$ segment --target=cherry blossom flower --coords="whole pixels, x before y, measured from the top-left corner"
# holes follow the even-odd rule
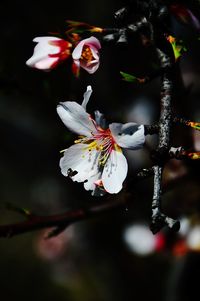
[[[103,116],[99,111],[95,111],[95,120],[86,111],[86,106],[92,92],[91,86],[87,86],[87,90],[84,94],[84,98],[81,106],[76,102],[69,101],[61,103],[57,106],[57,111],[61,119],[69,130],[79,135],[79,139],[75,140],[75,144],[64,151],[64,156],[61,158],[60,163],[61,171],[64,176],[69,176],[74,181],[83,182],[85,190],[92,190],[92,195],[103,195],[105,191],[112,194],[117,193],[122,189],[122,185],[126,177],[128,169],[127,161],[120,148],[126,148],[134,150],[142,147],[145,140],[144,130],[144,126],[133,123],[128,123],[124,124],[120,123],[111,123],[108,127]]]
[[[91,74],[95,72],[98,69],[99,65],[99,50],[101,47],[99,40],[92,36],[91,37],[83,40],[79,42],[75,48],[72,53],[72,57],[77,68],[78,70],[81,67]]]
[[[28,60],[27,60],[26,64],[31,67],[47,71],[56,67],[58,63],[62,62],[62,61],[67,59],[71,54],[71,50],[72,44],[69,42],[65,40],[56,37],[50,36],[47,36],[43,37],[36,37],[33,41],[39,43],[35,46],[33,56]]]

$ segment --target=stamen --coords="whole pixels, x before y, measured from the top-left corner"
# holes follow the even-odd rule
[[[85,45],[83,48],[81,58],[82,60],[87,62],[88,63],[92,61],[93,59],[93,55],[91,50],[90,47],[89,47]]]
[[[93,149],[99,152],[98,157],[98,162],[99,166],[105,166],[108,159],[113,149],[114,150],[121,152],[121,148],[117,145],[111,133],[110,129],[105,130],[96,125],[96,122],[91,118],[96,129],[96,133],[91,133],[93,137],[88,137],[80,136],[80,139],[75,140],[74,142],[75,144],[80,143],[87,145],[83,148],[83,151],[88,150],[90,153]],[[84,154],[81,158],[85,158]]]

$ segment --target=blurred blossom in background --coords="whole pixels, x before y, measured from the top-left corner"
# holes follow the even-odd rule
[[[136,224],[131,226],[130,226],[126,229],[125,230],[124,235],[124,239],[127,244],[132,251],[139,256],[146,256],[151,254],[161,249],[163,249],[164,244],[164,240],[163,235],[159,233],[155,235],[153,235],[148,226],[144,224]]]
[[[37,36],[45,36],[55,32],[64,31],[66,19],[82,21],[98,26],[113,27],[114,23],[113,13],[123,5],[123,1],[81,1],[73,2],[59,0],[59,5],[49,5],[49,1],[41,0],[38,8],[35,2],[16,2],[0,1],[0,28],[1,32],[0,61],[0,132],[1,136],[0,177],[1,181],[0,198],[1,204],[9,202],[21,207],[30,209],[38,214],[56,214],[71,209],[99,204],[103,199],[91,197],[82,186],[62,176],[59,169],[60,151],[73,143],[75,137],[65,129],[56,112],[56,105],[60,102],[71,100],[80,101],[87,85],[93,85],[93,100],[88,106],[89,113],[97,109],[105,113],[109,122],[134,122],[148,124],[159,119],[160,80],[156,79],[145,85],[131,84],[121,81],[119,71],[128,72],[139,76],[151,72],[154,55],[147,49],[143,49],[137,40],[127,49],[121,49],[115,45],[103,45],[100,55],[101,63],[96,73],[91,75],[81,68],[79,80],[72,75],[70,62],[64,62],[54,70],[45,72],[28,68],[25,63],[31,56],[34,45],[32,39]],[[200,267],[200,215],[199,162],[185,162],[172,160],[167,164],[163,177],[164,193],[163,202],[163,210],[168,214],[181,219],[181,231],[175,234],[167,230],[153,236],[148,228],[151,214],[152,178],[132,185],[131,192],[124,191],[113,197],[117,200],[126,198],[132,200],[126,209],[91,220],[72,225],[60,235],[49,240],[45,238],[51,229],[26,234],[10,239],[0,239],[0,281],[1,285],[0,299],[10,301],[14,299],[24,300],[63,301],[120,301],[124,300],[187,301],[196,300],[199,279],[196,274]],[[176,87],[173,102],[173,110],[178,116],[200,122],[200,57],[200,41],[193,41],[193,32],[173,21],[175,31],[188,42],[188,50],[177,64],[181,71],[181,76],[176,78]],[[156,146],[157,138],[153,136],[147,138],[144,149],[127,153],[129,164],[129,180],[139,169],[149,167],[152,163],[148,153]],[[200,133],[178,125],[173,131],[173,145],[200,151]],[[0,224],[20,220],[19,215],[0,210]]]

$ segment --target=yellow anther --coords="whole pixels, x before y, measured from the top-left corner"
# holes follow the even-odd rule
[[[101,155],[98,161],[99,163],[99,165],[104,166],[109,156],[109,153],[105,153],[104,155]]]
[[[97,147],[97,143],[98,142],[94,141],[90,143],[88,147],[90,149],[95,149]]]
[[[92,61],[93,57],[92,51],[91,51],[90,47],[86,46],[84,46],[82,52],[81,59],[84,60],[88,62]]]
[[[122,153],[122,149],[116,144],[114,144],[114,146],[115,150]]]
[[[102,33],[103,32],[103,28],[97,27],[93,27],[95,28],[90,29],[90,32],[95,32]]]
[[[74,143],[77,144],[82,142],[82,139],[77,139],[79,140],[75,140]]]

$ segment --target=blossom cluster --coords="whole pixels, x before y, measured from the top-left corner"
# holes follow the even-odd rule
[[[92,195],[103,195],[107,192],[112,194],[117,193],[121,190],[128,171],[128,166],[127,161],[122,151],[123,148],[135,150],[141,148],[145,142],[144,126],[132,122],[123,124],[121,123],[115,123],[107,124],[103,114],[96,110],[93,117],[86,111],[86,107],[92,92],[91,86],[88,86],[83,98],[82,104],[72,101],[61,102],[57,107],[57,111],[62,121],[68,129],[78,135],[72,146],[64,150],[64,154],[60,161],[60,167],[63,175],[69,177],[74,181],[84,183],[84,189],[92,191]],[[81,67],[91,74],[95,72],[99,66],[99,52],[101,45],[98,39],[92,36],[86,39],[80,40],[75,34],[72,42],[67,41],[56,37],[38,37],[33,40],[36,44],[33,55],[26,63],[29,66],[38,69],[47,71],[53,69],[60,63],[72,57],[72,69],[76,76]]]
[[[72,65],[72,69],[75,74],[78,74],[80,67],[84,69],[91,74],[97,70],[99,66],[99,50],[101,47],[100,43],[98,39],[92,36],[77,43],[76,47],[73,49],[73,43],[57,37],[44,36],[46,37],[37,37],[32,41],[38,43],[35,47],[33,55],[26,63],[28,66],[39,69],[48,71],[54,68],[59,64],[72,56],[73,61]],[[73,42],[77,40],[74,38]]]

